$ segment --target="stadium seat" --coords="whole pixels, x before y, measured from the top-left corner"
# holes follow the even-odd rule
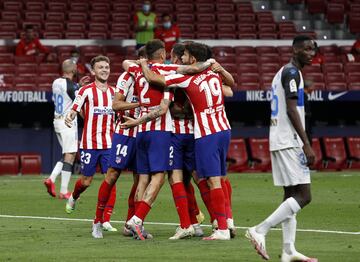
[[[276,73],[280,68],[279,64],[271,63],[273,64],[261,64],[259,68],[259,72],[262,73],[271,73],[275,75]]]
[[[269,142],[268,138],[250,138],[249,141],[250,150],[251,158],[250,157],[251,165],[251,169],[255,171],[260,171],[265,172],[270,170],[271,168],[271,164],[269,148]]]
[[[112,21],[112,23],[121,23],[126,24],[130,29],[130,26],[128,22],[132,19],[131,14],[129,13],[111,13]]]
[[[4,31],[12,32],[12,31],[16,32],[18,29],[18,23],[14,21],[8,21],[4,22],[0,22],[0,31],[6,32]]]
[[[197,32],[196,34],[196,38],[201,39],[215,39],[216,37],[216,33],[214,32]]]
[[[26,10],[31,11],[38,11],[43,12],[45,8],[45,4],[44,2],[36,1],[26,1],[25,4]]]
[[[46,22],[45,21],[44,26],[45,31],[53,31],[60,32],[64,30],[64,23],[58,22]]]
[[[85,33],[83,32],[74,31],[72,32],[65,32],[65,38],[68,39],[84,39],[85,37]]]
[[[6,75],[15,75],[16,72],[16,68],[14,64],[0,64],[0,70],[1,74]]]
[[[245,140],[240,138],[238,139],[231,139],[228,151],[227,158],[228,163],[229,161],[228,171],[231,172],[240,172],[245,170],[248,169],[248,154],[246,148]]]
[[[261,90],[261,87],[259,83],[237,83],[236,87],[235,88],[234,87],[235,91],[239,91],[256,90]]]
[[[346,78],[344,73],[340,72],[336,73],[337,72],[332,72],[325,75],[325,83],[327,84],[335,82],[346,82]]]
[[[4,2],[3,3],[3,10],[8,11],[15,11],[19,12],[23,11],[23,9],[24,7],[22,2],[20,1],[6,1]]]
[[[239,66],[238,64],[238,68],[237,72],[238,74],[245,73],[258,73],[258,65],[256,64],[240,64]]]
[[[52,31],[46,31],[45,33],[44,31],[42,35],[44,39],[63,39],[64,37],[63,38],[63,34],[62,32]]]
[[[261,64],[277,63],[277,65],[280,61],[279,60],[279,56],[278,54],[274,54],[270,53],[271,54],[263,55],[259,55],[258,58],[258,63]]]
[[[39,21],[41,22],[43,21],[45,16],[43,12],[37,12],[29,11],[25,11],[24,17],[26,21],[31,21],[31,22],[35,21]]]
[[[326,1],[324,0],[307,0],[307,8],[309,13],[312,14],[324,13],[326,8]]]
[[[239,24],[244,24],[255,23],[256,19],[255,14],[251,13],[245,13],[247,14],[242,13],[238,13],[237,16],[237,20]]]
[[[77,12],[69,12],[67,13],[68,21],[71,22],[78,22],[85,23],[87,21],[88,17],[87,13]]]
[[[34,56],[29,56],[23,55],[25,56],[15,56],[14,61],[14,62],[16,65],[25,64],[30,64],[32,65],[37,63],[37,58]]]
[[[124,14],[131,13],[132,9],[132,6],[130,2],[116,2],[112,3],[112,9],[113,13],[119,13]]]
[[[77,22],[67,22],[66,25],[67,32],[65,32],[65,34],[66,36],[66,33],[73,32],[81,32],[83,33],[86,29],[86,25],[85,23]]]
[[[60,71],[59,64],[54,64],[44,63],[40,63],[38,67],[38,73],[40,76],[55,75],[60,75]],[[54,78],[53,80],[55,80]]]
[[[197,13],[206,13],[210,14],[214,13],[215,9],[215,7],[213,3],[195,3],[195,5]]]
[[[177,13],[193,13],[194,11],[194,7],[193,3],[175,3],[175,9]]]
[[[258,27],[258,32],[261,33],[274,33],[276,30],[276,24],[274,23],[260,23],[256,26]]]
[[[326,17],[327,21],[331,24],[340,24],[344,22],[344,19],[345,9],[343,4],[332,3],[328,3],[326,7]]]
[[[110,3],[108,2],[91,2],[90,5],[92,11],[98,12],[102,12],[106,13],[109,12],[110,8]]]
[[[200,33],[212,33],[216,31],[216,27],[215,24],[202,23],[198,23],[196,26],[197,32]]]
[[[244,73],[240,75],[239,75],[237,79],[237,83],[259,83],[259,78],[260,80],[259,74],[255,73]]]
[[[87,12],[89,8],[89,4],[86,2],[71,2],[69,3],[70,7],[71,12],[72,11],[81,12],[85,12],[85,13]]]
[[[261,39],[274,39],[272,40],[278,39],[278,34],[276,33],[258,33],[258,38]]]
[[[338,137],[332,138],[328,137],[324,137],[323,140],[324,144],[325,162],[325,169],[330,169],[341,170],[345,168],[346,168],[347,160],[344,142],[343,138]]]
[[[156,13],[160,13],[165,14],[163,13],[172,14],[174,10],[173,4],[170,2],[168,3],[156,3],[156,5],[154,5],[154,8]]]
[[[348,152],[349,160],[349,168],[352,169],[360,169],[360,137],[348,137],[345,139]]]
[[[108,27],[108,23],[99,23],[91,22],[89,24],[88,23],[89,31],[96,32],[107,32],[109,28]]]
[[[57,2],[59,1],[50,2],[50,0],[47,4],[48,6],[48,10],[50,11],[59,12],[63,12],[67,11],[67,3],[63,2]]]
[[[110,39],[120,40],[123,39],[128,39],[129,37],[129,33],[127,32],[110,32]]]
[[[20,12],[12,11],[2,11],[1,14],[1,21],[6,22],[12,21],[15,22],[19,22],[17,21],[21,20],[21,14]]]
[[[339,53],[339,49],[337,45],[328,45],[324,46],[319,46],[320,53],[324,54],[324,55],[328,53],[337,54]]]
[[[343,64],[341,63],[326,63],[322,65],[322,71],[325,73],[336,73],[343,72]]]
[[[217,2],[215,4],[216,9],[219,14],[219,12],[224,13],[231,13],[235,11],[235,7],[233,3],[229,1],[229,3],[225,3]]]
[[[241,33],[255,33],[257,32],[256,28],[256,24],[238,24],[238,32]]]
[[[19,174],[20,170],[19,160],[19,156],[15,154],[7,154],[1,153],[0,156],[0,175],[6,175],[10,174],[15,175]]]
[[[35,63],[33,64],[23,64],[17,65],[16,74],[18,76],[30,76],[37,75],[37,64]]]
[[[188,13],[183,13],[185,14],[179,13],[181,14],[176,14],[176,20],[180,25],[180,23],[185,24],[194,24],[195,18],[194,14]]]
[[[325,83],[316,82],[311,85],[312,89],[317,90],[324,90],[326,89],[325,84]]]
[[[239,64],[249,63],[252,64],[257,64],[258,62],[257,63],[258,56],[255,54],[253,54],[249,53],[251,54],[246,54],[245,56],[245,54],[238,56],[240,55],[236,55],[235,60],[236,58],[236,63]]]
[[[321,70],[321,68],[319,64],[313,64],[315,65],[311,65],[305,66],[302,70],[302,72],[305,76],[308,73],[319,73],[323,72]]]
[[[347,63],[349,64],[345,64],[344,71],[346,74],[353,73],[359,73],[360,71],[360,63]]]
[[[237,56],[238,56],[246,54],[256,54],[256,50],[255,47],[251,46],[234,46],[234,50]]]
[[[353,12],[348,15],[348,19],[349,31],[353,34],[355,34],[360,33],[360,17],[359,13]]]
[[[37,76],[36,80],[37,90],[42,91],[48,92],[52,92],[52,84],[55,79],[51,76],[45,75],[41,76]]]
[[[236,12],[239,13],[246,14],[250,13],[254,13],[253,7],[251,3],[252,2],[237,2],[235,5]]]
[[[236,21],[236,17],[235,15],[230,13],[231,14],[223,13],[220,13],[216,14],[216,19],[218,23],[233,24],[235,26]]]
[[[297,34],[296,32],[279,32],[279,39],[293,39]]]
[[[198,13],[197,12],[196,17],[197,22],[202,23],[215,23],[215,21],[216,19],[214,14],[210,13]]]
[[[312,148],[315,154],[315,159],[314,163],[310,168],[312,169],[319,170],[323,168],[323,156],[321,148],[321,146],[319,138],[312,138]]]
[[[41,156],[38,154],[23,154],[21,155],[20,156],[20,160],[21,172],[23,175],[26,174],[40,174],[41,172],[41,164],[42,166],[41,160]]]
[[[103,12],[91,12],[90,14],[89,12],[89,17],[92,23],[93,22],[105,23],[107,24],[109,23],[110,17],[109,13]]]
[[[357,83],[348,83],[348,90],[351,91],[360,91],[360,82],[355,82]]]

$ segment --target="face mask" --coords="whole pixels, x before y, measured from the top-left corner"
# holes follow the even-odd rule
[[[143,5],[143,11],[145,12],[149,12],[150,10],[150,5]]]
[[[164,22],[163,25],[164,28],[169,29],[171,27],[171,23],[169,20],[168,22]]]

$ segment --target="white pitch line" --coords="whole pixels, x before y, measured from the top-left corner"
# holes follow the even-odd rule
[[[3,215],[0,214],[0,218],[9,218],[30,219],[35,219],[50,220],[71,221],[90,222],[94,220],[92,219],[84,219],[72,218],[50,217],[28,216]],[[337,234],[356,235],[360,235],[360,232],[335,231],[331,230],[306,229],[297,229],[298,232],[305,232],[324,233]],[[144,222],[144,224],[155,225],[157,225],[178,226],[178,223],[156,222]],[[110,221],[113,223],[120,223],[124,225],[125,221],[114,220]],[[248,227],[236,226],[236,228],[241,229],[248,229]],[[281,229],[277,228],[273,228],[270,230],[281,231]],[[211,227],[211,225],[205,225],[203,224],[200,226]]]

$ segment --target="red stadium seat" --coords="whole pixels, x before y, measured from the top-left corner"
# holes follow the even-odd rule
[[[82,12],[87,12],[89,8],[89,4],[86,2],[70,2],[69,5],[70,5],[70,9],[71,11]]]
[[[88,17],[87,13],[77,12],[69,12],[67,13],[68,19],[68,21],[71,22],[80,22],[85,23],[87,21]]]
[[[321,53],[325,55],[327,53],[337,54],[339,53],[339,49],[337,45],[328,45],[324,46],[319,46],[320,53]]]
[[[41,156],[38,154],[22,154],[24,155],[20,155],[20,160],[21,172],[23,175],[26,174],[40,174],[41,172],[41,164],[42,166],[41,160]]]
[[[110,18],[110,17],[109,13],[99,12],[91,12],[90,14],[89,12],[89,17],[92,22],[96,22],[107,23],[108,25]]]
[[[50,92],[52,91],[52,85],[54,78],[51,76],[38,76],[36,80],[37,88],[39,91],[43,91]]]
[[[212,33],[217,30],[214,29],[216,29],[215,24],[202,23],[198,23],[196,26],[198,34],[199,33]]]
[[[256,26],[258,26],[258,32],[263,33],[274,33],[276,30],[276,24],[274,23],[260,23]]]
[[[292,46],[277,46],[277,50],[279,54],[283,56],[286,55],[292,56],[293,49]]]
[[[112,3],[112,11],[116,13],[127,14],[125,13],[130,13],[132,10],[132,6],[130,2],[116,2]]]
[[[57,53],[60,55],[62,53],[69,53],[73,50],[77,48],[76,47],[75,45],[60,45],[56,46]]]
[[[37,63],[37,58],[34,56],[29,56],[23,55],[25,56],[15,56],[14,61],[16,65],[23,64],[30,64],[32,65]]]
[[[23,3],[20,1],[6,1],[4,2],[3,3],[3,10],[8,11],[16,11],[20,12],[23,11]]]
[[[357,83],[348,83],[348,90],[351,91],[360,91],[360,82],[355,82]]]
[[[84,56],[88,53],[93,53],[102,54],[103,52],[103,48],[101,46],[97,45],[83,45],[79,47],[80,53],[83,57]]]
[[[279,39],[292,39],[298,34],[294,32],[289,32],[283,33],[285,32],[279,32]]]
[[[216,16],[216,20],[220,23],[234,24],[235,27],[236,17],[235,15],[230,13],[231,14],[223,13],[218,13]]]
[[[246,170],[248,167],[248,154],[246,148],[245,140],[240,138],[241,139],[231,139],[227,156],[227,159],[230,163],[228,169],[229,172],[240,172]]]
[[[26,11],[24,17],[25,15],[25,20],[28,21],[32,21],[30,22],[37,21],[41,22],[43,21],[45,16],[43,12],[36,12],[30,11]]]
[[[292,33],[296,32],[296,28],[293,22],[286,21],[284,22],[280,22],[278,23],[279,31],[279,32],[286,33]]]
[[[276,73],[280,68],[279,64],[271,63],[273,64],[261,64],[259,68],[259,72],[262,73],[271,73],[275,75]]]
[[[332,72],[325,75],[325,80],[326,84],[327,84],[335,82],[346,82],[346,78],[344,73],[340,72],[336,73],[337,72]]]
[[[260,39],[278,39],[278,34],[276,33],[258,33],[259,40]]]
[[[0,64],[0,70],[1,74],[6,75],[15,75],[16,72],[16,68],[14,64]]]
[[[197,13],[206,13],[210,14],[214,13],[215,9],[215,7],[213,3],[195,3]]]
[[[215,5],[216,9],[219,14],[219,12],[224,13],[231,13],[235,11],[235,7],[233,3],[231,2],[227,3],[223,3],[217,2]]]
[[[194,14],[188,13],[189,14],[184,13],[186,14],[177,14],[176,17],[178,23],[181,24],[181,23],[186,24],[194,24],[195,18]]]
[[[238,74],[245,73],[258,73],[258,65],[256,64],[240,64],[239,66],[238,64],[238,68],[237,72]]]
[[[325,73],[336,73],[343,72],[343,67],[342,63],[326,63],[322,65],[322,71]]]
[[[305,80],[311,80],[313,82],[320,83],[324,83],[324,75],[321,73],[308,73],[304,76]]]
[[[55,1],[57,2],[53,1],[55,2],[49,2],[47,3],[48,7],[48,10],[51,11],[62,12],[67,11],[67,3],[63,2]]]
[[[277,63],[278,65],[279,61],[279,55],[277,54],[269,54],[267,55],[262,55],[264,56],[259,55],[258,58],[258,63],[261,64],[268,64]]]
[[[85,39],[85,33],[83,32],[74,31],[72,32],[68,31],[70,32],[65,32],[65,38],[68,39]]]
[[[347,137],[345,141],[347,146],[349,159],[349,168],[352,169],[360,169],[360,137]]]
[[[214,55],[219,56],[231,56],[235,55],[235,53],[234,49],[230,46],[214,46],[212,49],[212,50],[214,54]]]
[[[96,32],[107,32],[108,30],[108,23],[99,23],[91,22],[87,25],[89,26],[89,31]]]
[[[215,39],[216,37],[216,36],[215,32],[197,32],[196,34],[196,38],[201,39]]]
[[[275,22],[273,16],[272,12],[270,11],[261,11],[256,13],[256,18],[259,24],[260,23],[273,23]]]
[[[254,13],[253,7],[251,3],[252,2],[238,2],[235,4],[235,8],[237,12],[237,13],[241,13],[245,14],[250,13]]]
[[[270,170],[271,168],[271,164],[269,148],[269,140],[266,138],[251,138],[249,139],[249,143],[251,154],[251,162],[252,164],[251,168],[252,170],[261,171],[265,172]]]
[[[239,75],[237,79],[237,82],[240,83],[259,83],[259,74],[255,73],[244,73],[240,75]]]
[[[6,22],[4,21],[9,22],[9,21],[18,22],[20,19],[21,21],[21,14],[20,12],[12,11],[2,11],[1,14],[1,21]]]
[[[258,56],[255,54],[249,53],[251,54],[244,54],[239,56],[238,54],[236,57],[236,63],[241,64],[248,63],[253,64],[257,64],[258,62],[257,63]]]
[[[239,24],[244,24],[255,23],[256,19],[255,14],[251,13],[245,13],[247,14],[242,13],[238,13],[237,16],[237,20]]]
[[[258,37],[256,33],[238,33],[238,38],[241,39],[257,39]]]
[[[258,83],[237,83],[237,84],[235,88],[234,87],[235,91],[239,91],[256,90],[261,90],[260,84]]]
[[[44,2],[36,1],[27,1],[25,2],[26,10],[31,11],[44,11],[45,7],[45,3]]]
[[[216,19],[214,14],[210,13],[209,14],[207,13],[198,13],[197,15],[196,13],[196,18],[199,23],[214,23]]]
[[[54,64],[44,63],[40,63],[38,67],[38,73],[40,76],[55,75],[60,75],[60,71],[59,64]],[[55,80],[54,78],[53,80]]]
[[[323,90],[327,89],[325,87],[325,83],[322,83],[316,82],[312,84],[311,87],[312,89],[317,90]]]
[[[92,2],[90,3],[91,9],[92,11],[101,12],[109,12],[110,8],[110,3],[108,2]]]
[[[326,4],[325,0],[306,0],[307,4],[308,12],[311,14],[323,13],[325,12]]]
[[[13,32],[11,31],[16,32],[18,29],[18,23],[14,21],[9,21],[5,22],[0,22],[0,31],[6,32],[4,31]]]
[[[347,159],[346,154],[343,138],[338,137],[334,138],[325,137],[323,138],[324,146],[324,150],[326,162],[325,163],[325,168],[328,169],[333,169],[340,170],[345,168],[347,163]]]
[[[347,91],[347,83],[345,82],[340,82],[340,80],[335,81],[337,82],[328,82],[326,85],[326,89],[329,91]]]
[[[256,50],[255,47],[251,46],[234,46],[234,49],[237,56],[247,54],[256,54]]]
[[[360,17],[359,13],[353,12],[348,15],[348,19],[349,31],[353,34],[355,34],[360,33]]]
[[[312,138],[312,147],[315,154],[315,159],[314,163],[310,168],[312,169],[319,170],[323,168],[323,156],[321,148],[320,141],[318,138]]]
[[[59,22],[45,22],[44,25],[44,29],[47,31],[55,31],[60,32],[64,30],[64,24]]]
[[[63,12],[46,12],[46,21],[49,22],[64,22],[65,18],[65,13]]]
[[[236,33],[234,32],[217,32],[216,34],[218,39],[237,39],[238,37]]]
[[[129,33],[127,32],[110,32],[110,39],[128,39],[129,37]]]
[[[7,154],[1,153],[0,156],[0,175],[6,175],[10,174],[15,175],[19,174],[20,171],[19,156],[15,154]]]
[[[326,15],[327,21],[331,24],[340,24],[344,22],[344,19],[345,9],[343,4],[332,3],[328,3],[326,9]]]
[[[302,73],[304,74],[311,73],[319,73],[323,72],[321,70],[321,68],[319,64],[313,64],[315,65],[310,65],[306,66],[302,69]]]
[[[156,5],[154,5],[155,12],[160,13],[164,13],[171,14],[174,10],[173,5],[170,1],[170,3],[156,3]]]
[[[66,25],[66,29],[68,30],[65,34],[71,31],[76,32],[84,32],[86,29],[86,25],[85,23],[75,22],[67,22]]]
[[[111,16],[112,18],[112,22],[115,23],[123,23],[130,27],[129,23],[128,23],[132,18],[131,14],[129,13],[112,13]]]
[[[175,3],[175,9],[177,13],[193,13],[194,11],[194,7],[193,3]]]
[[[344,68],[344,72],[348,74],[351,73],[359,73],[360,71],[360,63],[349,63],[347,64],[346,64]]]

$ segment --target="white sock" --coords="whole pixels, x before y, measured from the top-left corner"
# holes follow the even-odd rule
[[[68,192],[68,185],[70,180],[71,174],[71,172],[62,170],[61,173],[61,184],[60,193],[65,194]]]
[[[285,219],[282,223],[283,245],[283,251],[290,255],[296,252],[295,245],[296,231],[297,225],[296,214],[295,214]]]
[[[49,178],[53,183],[55,183],[57,176],[60,174],[63,167],[63,162],[59,161],[58,161],[55,166]]]
[[[289,197],[291,198],[286,199],[272,214],[256,227],[256,231],[261,234],[266,235],[270,228],[277,225],[282,222],[288,217],[293,215],[297,213],[301,208],[297,202],[293,197]]]

